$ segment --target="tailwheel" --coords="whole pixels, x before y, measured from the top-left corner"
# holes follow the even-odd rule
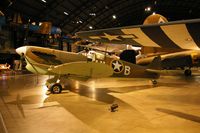
[[[157,85],[157,81],[154,79],[152,80],[151,81],[153,85]]]
[[[192,71],[190,69],[186,69],[184,72],[185,76],[191,76],[192,75]]]
[[[62,92],[62,88],[61,84],[57,83],[53,84],[50,86],[50,89],[51,93],[56,94],[58,94]]]

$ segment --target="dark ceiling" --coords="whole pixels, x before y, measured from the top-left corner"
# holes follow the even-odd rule
[[[33,21],[52,21],[53,25],[61,28],[64,32],[73,34],[78,31],[86,30],[90,30],[88,26],[93,26],[93,29],[97,29],[113,27],[125,26],[129,25],[142,24],[146,17],[154,12],[158,13],[166,17],[170,21],[188,19],[200,18],[200,0],[46,0],[46,3],[41,0],[1,0],[0,4],[1,10],[5,15],[10,16],[17,12],[21,14],[22,17],[30,19]],[[151,11],[145,12],[145,7],[151,7]],[[112,15],[116,15],[116,19],[112,19]],[[67,15],[63,13],[66,11]]]

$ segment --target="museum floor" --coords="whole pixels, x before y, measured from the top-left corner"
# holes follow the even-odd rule
[[[37,76],[30,74],[25,75],[11,76],[0,76],[0,133],[72,133],[152,133],[158,132],[161,133],[199,133],[200,129],[200,76],[194,76],[189,78],[170,76],[163,76],[158,81],[158,85],[154,87],[148,79],[117,79],[109,78],[92,80],[85,82],[72,81],[71,84],[70,91],[66,90],[59,94],[49,94],[44,84],[48,76],[39,76],[37,81]],[[114,103],[118,104],[119,106],[116,112],[112,112],[108,109]]]

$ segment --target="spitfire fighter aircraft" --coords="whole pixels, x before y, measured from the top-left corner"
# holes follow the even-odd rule
[[[109,43],[114,44],[127,44],[135,46],[142,47],[142,49],[149,48],[153,48],[150,50],[142,50],[146,52],[141,54],[152,53],[161,55],[162,69],[175,69],[179,68],[183,69],[186,76],[190,76],[192,73],[190,68],[194,66],[200,66],[200,39],[199,35],[200,27],[200,19],[186,20],[179,21],[169,22],[162,16],[158,14],[148,16],[143,25],[139,25],[122,27],[95,30],[87,31],[81,31],[76,33],[76,35],[83,39],[88,40],[95,42]],[[137,63],[142,65],[150,63],[155,56],[148,58],[140,58]],[[159,53],[163,48],[165,54]]]
[[[61,78],[73,78],[77,79],[86,78],[84,79],[92,78],[109,77],[107,76],[126,78],[132,78],[136,77],[141,78],[147,78],[154,79],[151,81],[155,84],[157,83],[155,79],[159,78],[159,74],[155,70],[160,70],[160,58],[158,57],[155,58],[150,65],[146,66],[140,66],[133,63],[135,58],[126,60],[124,57],[131,53],[132,55],[135,52],[131,51],[124,51],[122,54],[121,59],[113,58],[105,55],[104,59],[94,56],[88,60],[87,56],[71,52],[67,52],[53,49],[39,47],[33,46],[22,46],[24,47],[16,48],[16,52],[24,58],[27,64],[26,68],[30,71],[37,74],[54,75],[56,79],[52,83],[48,84],[49,90],[53,93],[61,93],[63,88],[61,84]]]

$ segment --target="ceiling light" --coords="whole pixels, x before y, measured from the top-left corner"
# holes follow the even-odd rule
[[[96,13],[89,13],[90,16],[96,16]]]
[[[91,26],[89,26],[89,29],[93,29],[93,27]]]
[[[46,3],[46,0],[40,0],[45,3]]]
[[[145,10],[147,12],[151,11],[151,7],[146,7]]]
[[[113,15],[112,18],[115,19],[117,18],[116,15]]]
[[[155,15],[156,13],[157,12],[153,12],[152,15]]]
[[[36,25],[36,22],[33,22],[30,24],[35,25]]]
[[[78,23],[76,24],[82,23],[84,22],[80,20],[75,22]]]
[[[66,12],[64,12],[65,15],[70,15]]]
[[[109,7],[107,6],[105,6],[105,9],[109,9]]]

